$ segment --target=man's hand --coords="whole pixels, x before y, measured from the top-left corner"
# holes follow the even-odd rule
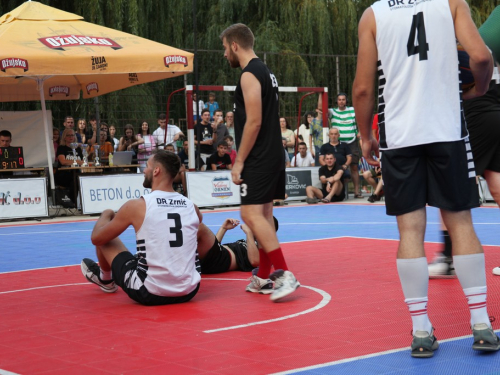
[[[372,137],[368,138],[370,139],[363,139],[362,146],[363,157],[364,157],[368,164],[375,166],[380,166],[380,162],[379,161],[374,159],[374,155],[378,157],[379,155],[379,149],[378,142]]]
[[[329,193],[331,190],[331,184],[329,180],[326,185],[326,191]]]
[[[233,229],[239,225],[240,223],[240,221],[236,219],[229,218],[225,220],[222,226],[224,229],[229,230]]]
[[[241,178],[241,172],[243,171],[243,167],[244,167],[243,163],[236,160],[231,171],[232,180],[234,184],[239,185],[244,181]]]

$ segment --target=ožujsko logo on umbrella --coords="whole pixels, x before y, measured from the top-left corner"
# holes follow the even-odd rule
[[[64,50],[64,48],[70,47],[85,46],[108,47],[116,50],[123,48],[117,43],[109,38],[96,37],[92,36],[76,35],[63,35],[59,36],[54,36],[41,38],[37,39],[46,46],[52,49]]]
[[[104,56],[93,56],[91,57],[92,63],[92,70],[101,70],[99,71],[106,70],[108,66],[108,64]]]
[[[98,84],[96,82],[92,82],[86,85],[87,94],[91,94],[89,93],[94,90],[98,92],[99,92]]]
[[[7,58],[0,60],[0,70],[4,72],[9,68],[20,68],[24,70],[24,72],[28,71],[28,61],[24,59],[18,58]]]
[[[181,64],[185,66],[183,67],[187,67],[188,65],[188,61],[186,56],[178,55],[170,55],[164,57],[165,66],[168,67],[172,64]]]
[[[69,97],[70,89],[68,86],[62,86],[58,85],[60,86],[53,86],[49,88],[49,96],[51,97],[55,94],[64,94]]]

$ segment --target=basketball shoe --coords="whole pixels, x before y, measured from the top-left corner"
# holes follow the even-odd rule
[[[455,271],[452,258],[444,256],[439,252],[433,262],[428,265],[429,277],[432,278],[452,278],[456,277]]]
[[[246,287],[246,291],[248,292],[264,294],[271,294],[273,291],[273,282],[269,279],[263,279],[257,276],[258,268],[252,269],[252,275],[249,280],[252,281]]]
[[[294,292],[300,285],[300,284],[295,277],[292,272],[288,271],[280,270],[276,270],[270,275],[270,279],[274,282],[274,289],[272,292],[270,299],[273,301],[280,299]]]
[[[104,292],[109,293],[113,293],[117,291],[118,287],[113,280],[105,281],[101,280],[100,275],[100,268],[98,264],[92,260],[88,258],[84,258],[81,263],[81,269],[83,274],[89,282],[93,283],[99,286]]]

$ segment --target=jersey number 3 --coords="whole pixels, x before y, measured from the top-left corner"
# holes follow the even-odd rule
[[[408,57],[419,53],[419,61],[426,60],[428,59],[427,51],[429,51],[429,46],[426,40],[426,36],[423,12],[420,12],[415,15],[413,15],[413,19],[408,40],[407,47]],[[415,37],[417,33],[417,37],[418,45],[415,45]]]
[[[170,227],[170,233],[176,234],[175,235],[175,240],[173,241],[169,241],[169,245],[172,247],[181,247],[183,244],[183,240],[182,225],[180,217],[181,216],[177,213],[170,213],[167,215],[167,219],[174,220],[174,227]]]

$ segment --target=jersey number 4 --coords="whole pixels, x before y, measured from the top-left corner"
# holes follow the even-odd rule
[[[428,59],[427,51],[429,51],[429,46],[426,40],[426,36],[423,12],[420,12],[415,15],[413,15],[413,19],[408,40],[407,47],[408,57],[419,53],[419,61],[426,60]],[[418,45],[415,45],[415,37],[417,33],[417,39]]]
[[[183,244],[183,240],[182,225],[180,215],[177,213],[170,213],[167,215],[167,219],[174,220],[174,227],[170,227],[170,233],[176,234],[175,235],[175,240],[173,241],[169,241],[169,245],[172,247],[181,247]]]

